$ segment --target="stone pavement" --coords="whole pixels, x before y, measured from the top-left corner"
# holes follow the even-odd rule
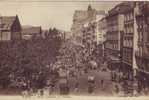
[[[95,87],[94,91],[95,90],[93,94],[91,94],[92,95],[103,95],[108,96],[113,95],[112,90],[113,92],[113,85],[111,79],[110,74],[109,72],[105,72],[94,70],[92,70],[87,73],[83,73],[85,74],[78,75],[78,79],[79,85],[78,91],[77,93],[74,92],[75,87],[75,83],[77,82],[76,78],[72,77],[69,78],[69,86],[71,87],[70,89],[70,93],[73,94],[75,93],[75,94],[80,95],[78,94],[82,95],[81,94],[87,95],[90,95],[90,94],[89,94],[87,88],[88,90],[88,82],[87,80],[88,76],[92,76],[91,75],[95,76]],[[101,85],[101,80],[104,80],[103,87]]]

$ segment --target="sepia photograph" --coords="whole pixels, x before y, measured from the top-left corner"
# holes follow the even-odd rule
[[[134,99],[141,100],[149,100],[149,25],[149,1],[117,1],[81,0],[1,0],[0,3],[0,100],[33,100],[37,99],[56,100],[83,100],[130,100]]]

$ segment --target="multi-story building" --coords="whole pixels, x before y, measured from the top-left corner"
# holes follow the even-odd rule
[[[0,16],[0,41],[1,41],[16,40],[21,39],[21,26],[18,16],[17,15],[15,16]]]
[[[123,13],[124,17],[124,31],[123,38],[122,53],[122,65],[123,63],[122,67],[123,77],[124,78],[127,80],[133,80],[133,60],[134,52],[133,54],[134,50],[134,34],[136,34],[134,30],[135,30],[136,26],[134,25],[135,21],[133,20],[135,20],[134,15],[134,2],[125,2],[126,6],[127,4],[126,8]]]
[[[137,9],[138,9],[136,13],[136,18],[137,24],[138,40],[138,51],[136,53],[136,57],[138,68],[138,72],[137,70],[138,76],[137,74],[138,78],[138,85],[140,90],[144,90],[145,88],[149,88],[149,33],[148,35],[149,31],[149,12],[148,14],[149,10],[149,2],[138,2],[136,5]]]
[[[95,19],[96,15],[95,17],[96,13],[96,11],[94,8],[93,10],[90,4],[88,7],[88,10],[87,11],[83,10],[85,11],[81,10],[76,10],[73,17],[73,24],[71,29],[73,36],[76,42],[77,41],[78,43],[82,43],[82,35],[83,37],[82,29],[85,23],[93,19]]]
[[[99,20],[97,24],[99,25],[97,25],[98,27],[97,40],[97,44],[99,44],[103,43],[106,39],[107,25],[106,16],[103,17],[103,18]]]
[[[83,27],[89,24],[89,23],[97,20],[98,18],[96,17],[100,17],[104,15],[105,15],[104,11],[97,11],[97,10],[92,8],[91,5],[89,5],[87,11],[77,10],[75,12],[73,18],[73,24],[71,28],[72,34],[76,42],[81,43],[82,45],[83,39],[83,34],[84,34],[82,30],[83,29],[85,28]]]
[[[106,16],[107,24],[106,42],[105,45],[105,53],[106,51],[105,55],[107,59],[108,63],[109,66],[108,66],[112,71],[112,79],[116,80],[120,78],[115,76],[120,76],[115,73],[119,74],[121,68],[122,54],[122,43],[123,43],[122,39],[124,28],[124,17],[123,12],[127,6],[123,3],[121,3],[117,5],[112,9],[108,12],[108,16]]]
[[[104,50],[105,52],[105,45],[106,37],[107,29],[107,25],[106,16],[104,16],[104,17],[100,19],[97,23],[98,25],[97,26],[98,30],[97,35],[97,49],[98,47],[97,51],[98,49],[97,53],[98,59],[99,64],[105,63],[103,61],[105,60],[103,59],[105,54]]]
[[[83,40],[82,43],[85,47],[86,48],[89,55],[91,55],[96,46],[96,22],[90,22],[90,24],[89,22],[87,26],[84,26],[83,30],[82,28],[83,34],[83,38],[82,36]]]

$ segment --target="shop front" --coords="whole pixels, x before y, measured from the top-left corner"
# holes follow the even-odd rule
[[[122,71],[123,75],[122,79],[123,77],[123,80],[125,80],[133,81],[133,69],[132,65],[131,65],[124,63],[123,63],[121,71]]]
[[[143,70],[139,69],[138,72],[138,92],[142,92],[147,93],[149,89],[149,72],[147,72]]]
[[[133,72],[134,72],[132,65],[128,64],[123,62],[122,65],[121,71],[122,73],[121,82],[123,89],[123,90],[126,96],[127,95],[133,95],[134,80],[134,78]]]
[[[110,56],[108,63],[108,68],[110,69],[111,73],[111,80],[117,82],[119,82],[120,78],[120,73],[121,63],[119,59],[113,56]]]

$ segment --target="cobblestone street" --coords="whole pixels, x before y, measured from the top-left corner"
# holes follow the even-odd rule
[[[69,80],[69,86],[71,87],[71,91],[72,93],[74,92],[75,94],[80,94],[89,95],[88,90],[88,79],[87,81],[88,76],[95,76],[95,84],[94,89],[95,89],[93,93],[90,95],[102,95],[109,96],[113,94],[112,91],[113,93],[113,85],[110,79],[110,73],[108,72],[103,72],[95,70],[92,70],[87,73],[82,74],[84,75],[78,75],[78,80],[75,79],[77,78],[70,77]],[[75,84],[77,80],[79,84],[78,88],[78,92],[76,93],[74,91],[75,89]],[[104,81],[103,87],[102,88],[101,81],[101,80],[105,80]]]

